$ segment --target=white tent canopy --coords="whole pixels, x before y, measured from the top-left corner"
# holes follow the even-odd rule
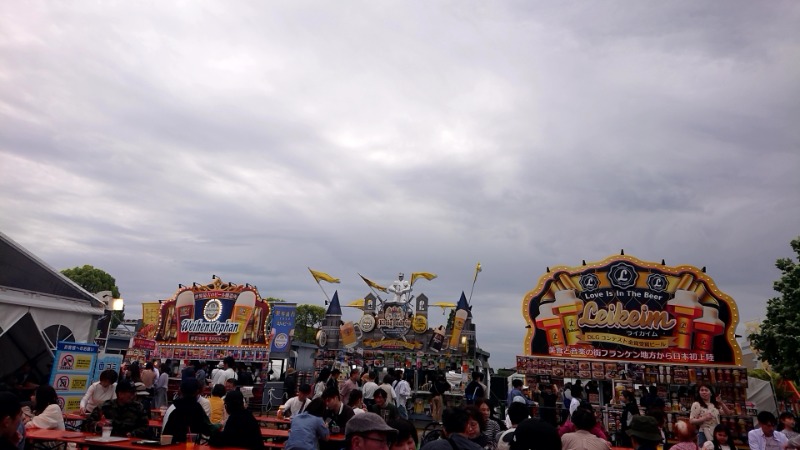
[[[58,340],[81,342],[93,342],[98,319],[104,314],[104,305],[92,295],[52,268],[0,232],[0,347],[3,353],[0,359],[0,378],[12,373],[26,362],[31,362],[40,379],[47,377],[52,359],[52,350]]]

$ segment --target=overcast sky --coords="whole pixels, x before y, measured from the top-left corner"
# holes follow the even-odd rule
[[[508,367],[522,350],[525,332],[520,303],[547,267],[597,261],[621,251],[644,260],[706,267],[718,286],[737,301],[743,320],[762,318],[777,277],[776,258],[793,256],[788,242],[800,234],[800,2],[639,2],[620,2],[488,2],[484,1],[246,2],[0,2],[0,230],[58,270],[90,263],[113,274],[126,301],[127,317],[141,316],[139,303],[172,297],[179,283],[209,282],[213,273],[227,281],[256,284],[262,295],[323,306],[324,297],[306,267],[342,278],[341,285],[324,285],[330,295],[337,287],[343,304],[370,292],[357,273],[387,285],[401,272],[430,271],[440,277],[414,285],[432,300],[456,302],[462,291],[469,293],[476,262],[484,266],[472,295],[480,345],[491,352],[493,367]]]

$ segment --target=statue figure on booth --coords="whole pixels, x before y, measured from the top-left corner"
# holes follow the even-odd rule
[[[394,298],[391,298],[386,301],[386,305],[401,305],[406,312],[409,308],[408,305],[413,298],[411,294],[412,287],[408,281],[404,280],[404,274],[399,272],[398,280],[394,281],[391,286],[387,287],[387,291],[394,294]]]

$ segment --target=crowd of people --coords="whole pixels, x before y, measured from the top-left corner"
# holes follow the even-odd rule
[[[496,418],[480,373],[475,373],[465,388],[464,406],[445,408],[442,399],[451,387],[442,374],[433,374],[428,384],[431,395],[430,405],[435,423],[441,423],[441,432],[426,434],[421,440],[406,408],[412,392],[403,370],[383,374],[353,369],[341,383],[339,369],[322,369],[314,384],[297,383],[296,373],[290,368],[285,375],[285,391],[290,395],[279,411],[292,422],[285,449],[325,450],[390,448],[394,450],[557,450],[608,450],[612,445],[643,450],[736,450],[731,430],[720,422],[720,415],[732,413],[710,385],[699,384],[688,417],[666,430],[664,404],[654,389],[644,391],[639,399],[630,391],[621,392],[622,413],[617,434],[610,435],[598,419],[594,407],[584,398],[595,386],[572,383],[560,388],[552,384],[529,390],[520,379],[513,380],[506,401],[506,418]],[[174,399],[167,399],[166,382],[171,375],[177,375],[168,361],[163,364],[125,364],[119,371],[107,370],[87,390],[80,403],[84,431],[98,431],[101,426],[110,426],[112,436],[154,438],[149,422],[151,406],[163,412],[162,436],[171,436],[171,442],[184,442],[193,435],[213,446],[264,449],[259,423],[247,407],[238,386],[244,378],[231,357],[226,357],[215,370],[207,371],[204,365],[191,365],[180,372],[180,390]],[[17,395],[0,391],[0,450],[22,450],[26,428],[66,429],[55,388],[39,384],[25,407]],[[800,436],[795,430],[795,417],[789,412],[776,417],[765,410],[757,415],[758,426],[746,435],[751,450],[783,450],[800,448]],[[538,406],[538,417],[530,416],[533,405]],[[206,387],[211,387],[209,398],[202,395]],[[641,415],[638,401],[647,411]],[[560,398],[564,407],[555,407]],[[565,415],[557,418],[559,408]]]

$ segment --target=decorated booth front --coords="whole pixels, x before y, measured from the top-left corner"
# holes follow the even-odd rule
[[[217,277],[213,277],[210,283],[181,286],[171,299],[161,302],[158,315],[158,322],[153,332],[157,346],[154,357],[188,360],[220,360],[229,355],[242,362],[262,362],[269,358],[270,337],[268,327],[270,306],[260,295],[256,287],[248,284],[241,285],[222,281]]]
[[[702,383],[713,386],[735,413],[721,418],[738,436],[744,435],[752,424],[746,401],[747,378],[735,332],[739,319],[736,303],[703,270],[693,266],[668,266],[663,262],[646,262],[631,256],[615,255],[601,261],[573,267],[561,266],[550,269],[540,277],[537,286],[523,297],[522,312],[529,327],[524,342],[524,355],[517,357],[517,372],[525,375],[529,383],[562,384],[567,380],[593,381],[597,389],[589,393],[589,401],[595,404],[611,432],[616,430],[621,409],[618,393],[625,390],[638,391],[642,387],[654,386],[666,405],[668,430],[678,419],[687,419],[696,386]]]

